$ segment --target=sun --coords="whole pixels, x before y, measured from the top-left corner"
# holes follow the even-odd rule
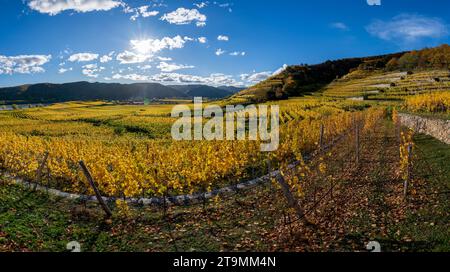
[[[148,54],[151,49],[150,39],[140,39],[138,40],[132,40],[130,41],[132,49],[136,52],[140,54]]]

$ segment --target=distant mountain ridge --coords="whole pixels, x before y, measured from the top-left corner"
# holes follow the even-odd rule
[[[214,87],[206,85],[190,84],[192,85],[171,85],[167,86],[182,92],[190,97],[200,97],[216,98],[216,99],[225,97],[230,96],[242,90],[244,88],[239,88],[235,87],[227,86]]]
[[[157,83],[138,83],[130,84],[108,83],[93,83],[82,81],[76,82],[60,84],[43,83],[35,84],[30,84],[12,87],[0,88],[0,102],[7,103],[36,103],[53,102],[76,101],[99,100],[109,100],[132,101],[147,99],[180,98],[190,98],[197,96],[213,99],[223,98],[234,94],[228,90],[204,85],[181,85],[167,86]]]

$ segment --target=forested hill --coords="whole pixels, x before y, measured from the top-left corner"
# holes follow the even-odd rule
[[[270,100],[285,99],[291,96],[299,96],[317,91],[337,78],[339,78],[357,69],[366,70],[405,70],[435,68],[450,68],[450,46],[445,44],[435,48],[376,56],[357,58],[353,58],[330,61],[315,65],[297,65],[287,67],[284,71],[234,95],[231,100],[239,101],[260,102]]]
[[[105,83],[72,82],[74,83],[56,84],[45,83],[29,85],[23,85],[14,87],[0,88],[0,103],[45,103],[71,101],[104,100],[118,100],[123,101],[151,99],[174,98],[191,98],[194,96],[201,96],[207,98],[222,98],[234,94],[227,90],[204,85],[166,86],[156,83],[141,83],[129,84]]]
[[[448,69],[450,66],[450,45],[444,44],[438,47],[377,56],[358,58],[353,58],[330,61],[315,65],[297,65],[287,67],[284,71],[234,95],[230,101],[239,101],[260,102],[270,100],[285,99],[291,96],[299,96],[318,91],[335,79],[343,76],[357,69],[364,70],[372,70],[403,71],[419,69]]]
[[[268,100],[285,99],[292,96],[299,96],[317,91],[335,79],[343,76],[355,69],[372,69],[383,68],[393,58],[400,58],[404,53],[396,53],[387,55],[359,58],[353,58],[331,61],[327,61],[323,63],[315,65],[300,65],[288,66],[284,71],[265,80],[251,87],[236,94],[233,98],[244,98],[255,102],[259,102]]]
[[[200,85],[195,85],[169,85],[169,87],[182,92],[190,97],[196,97],[219,98],[223,98],[229,96],[242,90],[242,89],[236,87],[228,86],[224,86],[216,87],[204,85]]]

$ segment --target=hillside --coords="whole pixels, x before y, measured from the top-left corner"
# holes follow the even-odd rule
[[[106,83],[72,82],[74,83],[56,84],[45,83],[29,85],[23,85],[14,87],[0,88],[0,102],[7,103],[34,103],[95,100],[122,100],[120,101],[134,100],[172,98],[191,98],[195,96],[201,96],[207,98],[223,98],[231,95],[232,93],[226,90],[204,85],[190,85],[166,86],[156,83],[142,83],[128,84]]]
[[[445,44],[438,47],[384,55],[359,58],[352,58],[325,62],[320,64],[315,65],[289,66],[281,73],[271,77],[249,88],[238,93],[232,97],[231,101],[246,102],[244,101],[257,102],[272,100],[284,99],[294,96],[300,96],[321,90],[330,83],[351,73],[353,77],[356,73],[359,77],[364,77],[383,72],[404,72],[412,70],[426,69],[445,70],[450,68],[450,46]]]
[[[216,87],[220,89],[226,90],[232,93],[237,93],[245,89],[246,88],[241,87],[229,86],[218,86],[220,87]]]
[[[284,71],[277,75],[271,77],[233,96],[233,99],[244,100],[248,100],[257,102],[261,101],[283,99],[294,96],[299,96],[312,93],[317,91],[331,82],[335,79],[343,76],[356,69],[369,70],[383,68],[391,59],[400,57],[404,53],[391,54],[378,56],[359,58],[352,58],[325,62],[317,65],[297,65],[287,67]]]
[[[402,100],[406,97],[413,95],[437,91],[447,91],[450,87],[450,71],[443,69],[428,69],[426,70],[405,72],[399,71],[375,71],[369,72],[359,71],[355,71],[339,79],[334,81],[321,90],[324,96],[332,98],[345,98],[355,100]]]
[[[73,83],[57,84],[52,84],[46,83],[22,86],[6,88],[0,89],[0,100],[5,101],[40,102],[59,102],[77,100],[83,101],[88,100],[128,100],[148,98],[160,98],[183,97],[188,97],[183,93],[160,84],[154,83],[120,84],[77,82]]]
[[[190,97],[200,97],[217,98],[221,98],[229,96],[233,94],[233,92],[231,92],[223,88],[228,88],[226,87],[220,88],[222,87],[215,87],[204,85],[169,85],[168,87],[172,88],[181,92]]]

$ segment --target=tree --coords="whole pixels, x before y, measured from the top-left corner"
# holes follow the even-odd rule
[[[287,95],[291,95],[296,93],[297,85],[297,84],[292,75],[290,76],[289,76],[285,79],[284,84],[282,90],[283,93]]]
[[[386,65],[386,69],[390,71],[393,71],[399,69],[399,63],[398,58],[392,58]]]
[[[418,67],[419,57],[419,55],[417,51],[412,51],[412,52],[404,54],[398,61],[399,65],[400,68],[403,69],[409,70],[414,69]]]

